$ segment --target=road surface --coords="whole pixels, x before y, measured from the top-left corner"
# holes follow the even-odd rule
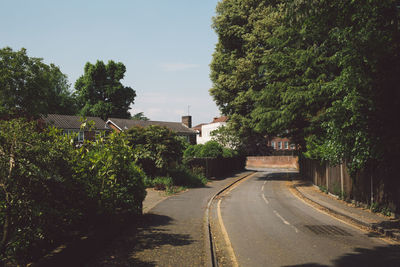
[[[233,189],[214,204],[214,210],[220,208],[221,221],[225,229],[233,251],[234,259],[226,266],[236,263],[240,266],[400,266],[400,246],[392,245],[367,233],[357,229],[316,210],[294,196],[290,191],[287,180],[290,175],[279,173],[259,172]],[[215,210],[212,216],[217,216]],[[218,242],[222,241],[220,236]]]

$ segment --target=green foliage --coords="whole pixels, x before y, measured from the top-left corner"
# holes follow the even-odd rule
[[[183,157],[186,158],[196,158],[200,157],[202,149],[204,145],[202,144],[197,144],[195,145],[189,145],[185,150],[183,154]]]
[[[97,61],[94,65],[88,62],[86,64],[84,68],[84,74],[76,80],[75,87],[81,107],[80,115],[87,116],[98,116],[105,120],[110,117],[125,118],[130,118],[129,108],[133,103],[137,93],[130,87],[126,87],[122,85],[121,81],[124,77],[126,70],[124,64],[120,62],[116,63],[111,60],[106,64],[102,61]]]
[[[77,178],[86,181],[85,189],[90,198],[97,201],[97,207],[96,209],[98,214],[112,214],[116,211],[122,210],[126,212],[137,214],[141,214],[142,210],[142,203],[146,194],[143,182],[145,176],[143,172],[135,163],[134,151],[129,145],[125,134],[121,133],[120,134],[112,133],[106,139],[102,138],[98,138],[93,142],[88,142],[83,146],[76,150],[75,174]]]
[[[149,121],[149,118],[146,117],[143,112],[138,112],[140,113],[137,113],[132,116],[131,117],[132,120],[136,120]]]
[[[191,158],[216,158],[223,157],[227,158],[236,156],[240,153],[232,149],[224,147],[218,142],[213,140],[206,142],[203,146],[203,144],[192,145],[188,146],[186,150],[184,152],[184,158],[188,159]]]
[[[36,123],[19,120],[0,121],[0,255],[1,259],[11,264],[25,265],[29,262],[36,260],[44,254],[69,238],[77,231],[86,231],[90,224],[96,224],[98,216],[112,216],[119,213],[142,214],[142,202],[145,196],[145,192],[143,183],[144,173],[135,164],[132,150],[124,136],[111,134],[108,138],[86,143],[76,150],[72,137],[65,136],[55,129],[51,128],[40,132]]]
[[[41,114],[55,113],[66,114],[74,114],[77,109],[75,98],[70,91],[66,75],[62,73],[58,67],[52,64],[48,65],[42,62],[42,59],[38,58],[28,57],[24,48],[19,51],[14,52],[11,48],[7,47],[0,50],[0,116],[24,116],[29,118],[36,117]]]
[[[147,175],[153,177],[157,175],[165,176],[168,169],[174,166],[182,160],[183,142],[176,136],[177,135],[165,127],[155,126],[149,126],[147,127],[134,127],[128,130],[127,133],[129,144],[132,148],[134,153],[134,157],[141,166]]]
[[[156,177],[151,180],[152,186],[153,186],[155,190],[170,190],[170,189],[173,185],[173,181],[171,177]]]
[[[389,159],[399,155],[399,145],[395,137],[397,132],[391,130],[393,122],[389,117],[400,113],[399,74],[400,69],[398,11],[394,0],[352,1],[303,0],[296,1],[226,0],[218,3],[216,16],[212,24],[219,38],[211,65],[211,76],[213,86],[210,92],[223,113],[230,116],[232,126],[247,146],[252,146],[252,151],[258,151],[259,136],[288,136],[294,143],[299,144],[306,156],[335,163],[346,161],[352,175],[369,161]]]
[[[73,171],[70,163],[73,157],[73,148],[66,138],[58,135],[54,129],[45,132],[39,133],[35,124],[26,122],[22,120],[14,120],[10,121],[0,121],[0,182],[1,186],[0,199],[0,219],[1,233],[0,256],[4,259],[14,259],[20,264],[26,263],[43,254],[44,249],[54,246],[61,239],[68,235],[72,225],[79,223],[85,211],[88,200],[83,190],[81,182],[73,177]]]
[[[233,127],[233,125],[228,123],[227,125],[223,125],[219,127],[215,130],[211,132],[212,140],[216,141],[224,147],[229,148],[236,150],[239,150],[243,148],[243,144],[237,132]]]
[[[203,146],[200,152],[200,157],[204,157],[217,158],[222,156],[223,152],[223,147],[218,142],[214,141],[207,141]]]
[[[207,178],[203,175],[203,171],[199,169],[190,169],[185,165],[178,165],[177,167],[172,169],[168,172],[171,177],[172,177],[173,183],[173,184],[178,186],[193,187],[199,187],[203,186],[208,182]]]

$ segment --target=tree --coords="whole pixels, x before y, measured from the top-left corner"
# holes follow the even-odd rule
[[[265,136],[276,135],[287,136],[300,146],[307,156],[336,163],[346,160],[353,173],[371,160],[383,159],[384,153],[394,155],[398,145],[395,141],[390,114],[399,114],[399,42],[398,12],[394,0],[377,1],[323,1],[311,0],[289,1],[227,0],[219,3],[213,25],[219,37],[211,66],[213,86],[210,92],[224,113],[230,116],[241,138],[252,136],[254,132]]]
[[[68,114],[72,114],[76,112],[75,99],[70,91],[66,75],[62,73],[58,67],[52,64],[48,65],[44,64],[40,58],[29,57],[23,47],[20,51],[14,52],[11,48],[7,47],[0,50],[0,116],[24,116],[32,118],[42,114],[55,113]]]
[[[137,113],[132,116],[131,117],[132,120],[138,120],[147,121],[151,120],[149,118],[145,116],[143,112],[138,112],[140,113]]]
[[[106,66],[103,61],[97,61],[94,65],[88,62],[86,64],[84,68],[84,74],[78,78],[75,84],[75,88],[77,92],[78,98],[80,105],[80,115],[85,116],[98,116],[105,120],[110,117],[125,118],[130,118],[130,112],[129,114],[130,105],[133,104],[137,93],[130,87],[123,86],[121,81],[124,77],[126,70],[124,64],[120,62],[116,63],[114,61],[110,60]]]

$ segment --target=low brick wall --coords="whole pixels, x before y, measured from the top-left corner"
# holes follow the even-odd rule
[[[246,162],[246,167],[251,168],[292,168],[299,169],[298,158],[297,156],[248,156]]]

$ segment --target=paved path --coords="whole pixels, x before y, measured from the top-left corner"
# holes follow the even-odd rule
[[[348,220],[362,227],[377,230],[389,237],[396,239],[400,241],[400,219],[398,218],[389,217],[376,213],[371,212],[370,210],[359,207],[355,207],[354,205],[338,199],[333,196],[323,193],[315,186],[308,182],[299,180],[294,180],[293,184],[297,191],[305,198],[310,200],[335,215],[337,215],[343,219]]]
[[[350,226],[314,209],[293,195],[288,187],[291,183],[286,174],[273,174],[265,172],[252,177],[240,184],[226,195],[221,198],[220,206],[222,219],[231,243],[239,266],[400,266],[400,246],[389,244],[362,231]]]
[[[205,260],[204,214],[208,201],[220,188],[240,178],[238,176],[222,180],[214,181],[203,188],[192,189],[174,196],[169,197],[151,209],[143,216],[142,220],[128,229],[107,248],[88,264],[88,266],[205,266]]]

